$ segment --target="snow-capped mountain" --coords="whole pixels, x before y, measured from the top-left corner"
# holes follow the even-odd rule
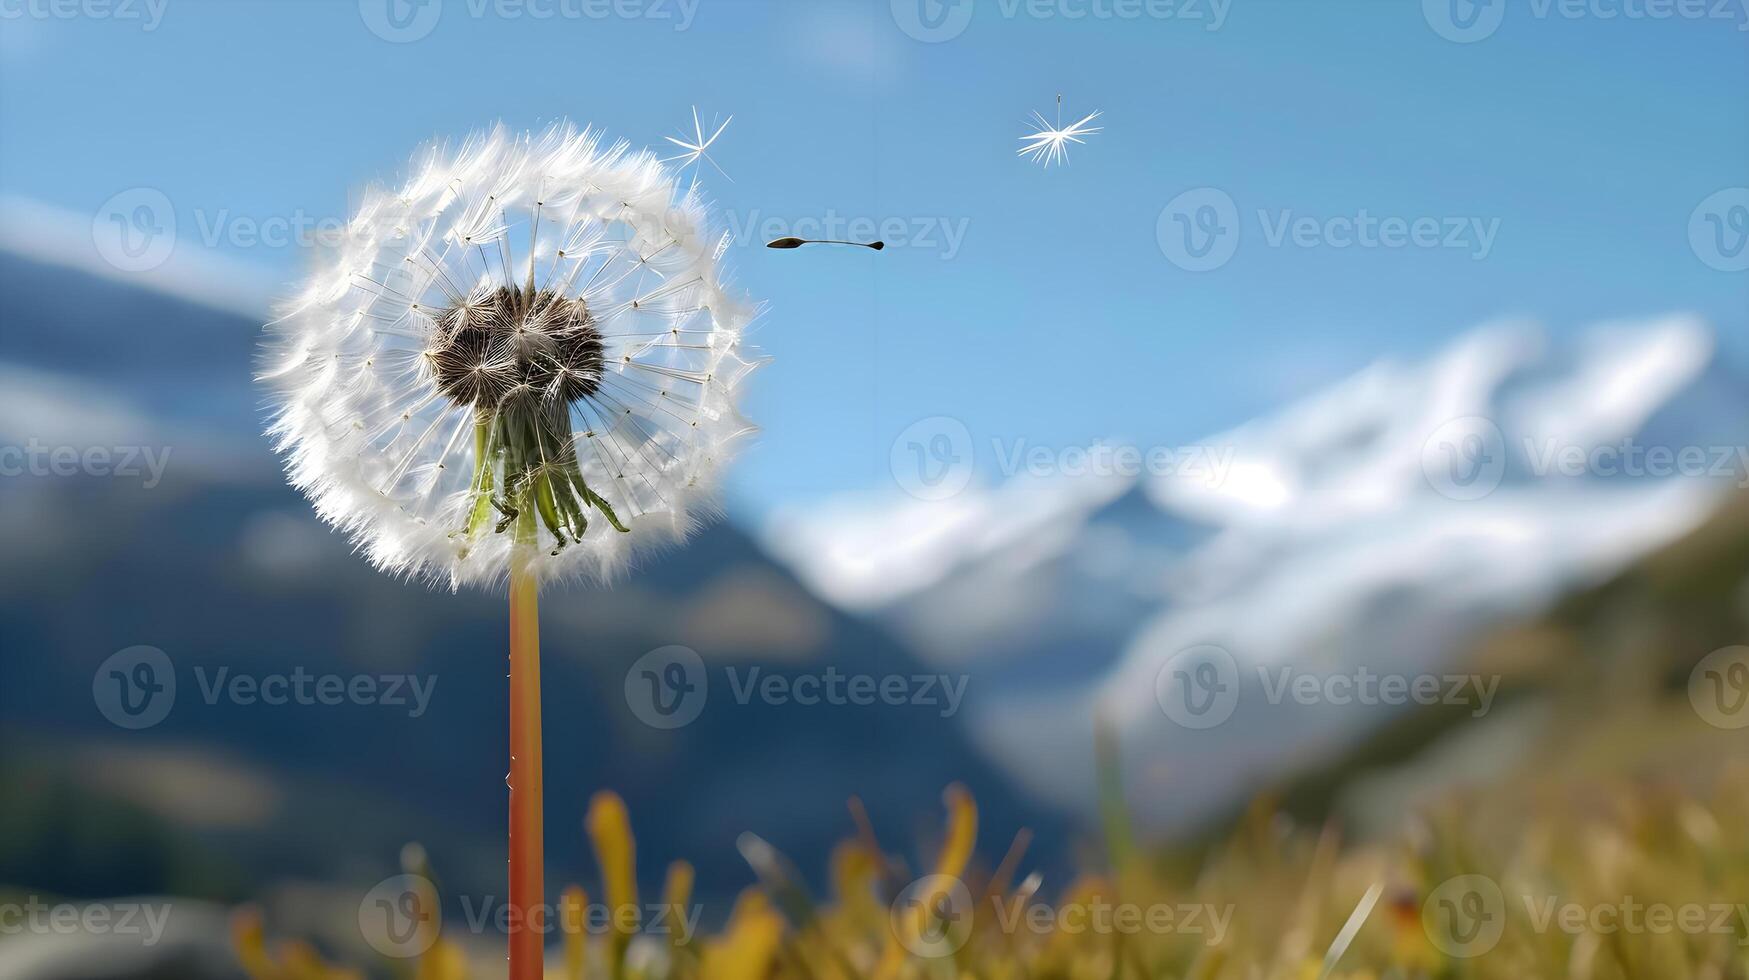
[[[1425,363],[1382,363],[1274,415],[1201,441],[1206,467],[1125,477],[1020,478],[938,502],[841,502],[774,521],[767,541],[822,596],[885,621],[936,663],[955,664],[972,675],[966,703],[975,739],[1020,783],[1051,802],[1085,811],[1095,799],[1091,762],[1096,717],[1114,725],[1124,747],[1131,797],[1143,819],[1161,828],[1203,816],[1301,763],[1321,760],[1403,708],[1405,701],[1334,704],[1322,683],[1333,676],[1438,674],[1480,632],[1602,578],[1696,526],[1747,475],[1749,392],[1720,362],[1710,330],[1689,318],[1598,327],[1574,341],[1553,343],[1531,324],[1477,329]],[[1283,692],[1282,678],[1309,675],[1320,685],[1310,700]],[[1200,698],[1217,706],[1218,725],[1181,709]]]

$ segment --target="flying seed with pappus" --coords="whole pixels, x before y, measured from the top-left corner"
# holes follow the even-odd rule
[[[879,240],[869,243],[834,240],[808,240],[799,238],[787,237],[778,239],[768,243],[767,247],[777,249],[793,249],[809,244],[830,244],[845,245],[868,248],[877,251],[884,249],[884,242]]]

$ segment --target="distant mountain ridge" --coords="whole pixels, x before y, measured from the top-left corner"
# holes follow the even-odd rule
[[[437,593],[375,573],[285,485],[263,438],[250,378],[258,324],[161,294],[0,253],[0,296],[20,337],[1,357],[0,444],[151,445],[170,450],[161,484],[118,476],[21,475],[0,480],[0,719],[9,759],[74,793],[111,799],[223,857],[247,888],[282,879],[374,880],[393,871],[401,843],[423,840],[453,894],[492,895],[502,887],[506,757],[505,612],[502,596]],[[854,830],[844,804],[859,794],[895,850],[915,844],[919,818],[935,820],[945,784],[965,782],[983,807],[986,848],[1000,848],[1022,824],[1062,842],[1062,815],[1018,795],[938,707],[736,703],[721,671],[729,664],[791,679],[825,672],[911,677],[931,671],[882,630],[821,603],[745,534],[726,522],[703,530],[687,547],[649,562],[615,590],[557,589],[542,597],[549,853],[555,882],[593,875],[579,823],[590,793],[611,787],[626,798],[640,842],[641,872],[655,888],[667,860],[685,857],[698,867],[700,896],[720,899],[753,879],[734,846],[741,831],[759,832],[811,875],[824,875],[831,845]],[[381,706],[208,703],[203,689],[222,669],[249,674],[418,675],[436,679],[429,709],[418,718]],[[44,811],[31,840],[0,841],[11,884],[79,894],[166,888],[159,855],[117,853],[78,872],[32,854],[67,853],[78,822]],[[113,652],[144,643],[169,655],[180,687],[163,723],[136,733],[110,725],[94,703],[94,672]],[[712,687],[695,722],[670,732],[645,725],[627,699],[627,672],[641,654],[673,643],[696,648],[711,672]]]
[[[819,593],[887,624],[933,662],[972,665],[1001,696],[981,701],[971,714],[978,744],[1039,797],[1086,814],[1093,798],[1093,716],[1109,718],[1125,746],[1131,796],[1144,823],[1158,830],[1187,826],[1302,764],[1315,765],[1393,715],[1389,708],[1340,710],[1266,703],[1257,669],[1279,664],[1316,672],[1436,672],[1481,631],[1598,581],[1699,524],[1744,477],[1741,464],[1723,475],[1605,473],[1617,447],[1701,448],[1712,461],[1749,442],[1749,388],[1724,368],[1710,330],[1692,319],[1676,318],[1604,326],[1571,343],[1554,344],[1531,324],[1503,324],[1474,331],[1424,363],[1383,363],[1270,416],[1199,442],[1225,463],[1222,480],[1181,473],[1137,477],[1019,478],[941,502],[841,502],[777,521],[765,539]],[[1240,681],[1234,715],[1215,729],[1189,730],[1170,720],[1160,704],[1162,678],[1177,654],[1204,643],[1229,651]],[[898,528],[932,523],[944,529],[930,551],[908,547]],[[1581,472],[1563,473],[1555,462],[1578,453]],[[904,577],[885,574],[884,561],[906,564]]]

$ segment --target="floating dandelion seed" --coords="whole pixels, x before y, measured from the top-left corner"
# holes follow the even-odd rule
[[[884,249],[884,241],[862,242],[835,240],[809,240],[791,237],[787,237],[774,240],[767,244],[767,248],[780,249],[793,249],[810,244],[832,244],[856,246],[879,251]]]
[[[566,126],[514,137],[501,129],[469,139],[458,149],[430,148],[416,160],[412,178],[398,191],[372,190],[334,257],[271,328],[272,351],[264,376],[276,408],[272,429],[294,485],[306,491],[323,517],[350,534],[369,559],[384,570],[460,585],[502,582],[520,542],[529,571],[539,579],[609,579],[640,546],[676,541],[711,504],[710,487],[734,440],[753,428],[733,409],[735,385],[755,366],[739,339],[753,311],[725,291],[698,195],[680,191],[654,155],[601,145],[599,135]]]
[[[509,900],[521,923],[509,933],[509,980],[540,980],[545,926],[542,748],[537,598],[541,582],[574,577],[607,580],[641,546],[679,540],[711,506],[711,486],[736,439],[753,429],[734,409],[735,386],[756,366],[739,339],[754,311],[725,289],[697,188],[681,193],[661,160],[620,143],[603,149],[598,134],[562,123],[538,134],[511,135],[501,127],[451,148],[434,145],[414,159],[411,178],[398,190],[370,190],[334,254],[272,325],[262,379],[271,391],[274,436],[290,480],[381,569],[459,585],[510,582]]]
[[[1036,162],[1042,162],[1046,169],[1055,164],[1067,163],[1068,143],[1085,144],[1083,137],[1092,135],[1102,131],[1102,127],[1090,127],[1086,125],[1103,114],[1097,110],[1065,128],[1062,123],[1062,97],[1060,93],[1057,97],[1057,119],[1054,126],[1039,113],[1034,111],[1033,116],[1036,121],[1035,131],[1019,138],[1025,145],[1016,152],[1023,157],[1029,157]]]
[[[703,135],[696,105],[692,109],[695,132],[690,142],[686,138],[665,137],[668,141],[688,152],[664,159],[663,162],[680,161],[680,169],[696,164],[701,157],[727,179],[733,180],[708,154],[708,150],[722,133],[733,119],[733,114],[722,122],[708,138]]]

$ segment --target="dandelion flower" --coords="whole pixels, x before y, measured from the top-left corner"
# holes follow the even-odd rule
[[[734,409],[735,387],[756,364],[740,338],[754,311],[725,287],[697,189],[682,190],[655,155],[602,144],[598,133],[561,124],[534,136],[495,129],[454,147],[432,146],[417,156],[401,188],[369,190],[334,254],[273,323],[263,379],[272,391],[274,435],[293,483],[381,569],[456,585],[502,583],[516,551],[536,580],[609,579],[642,547],[679,541],[712,506],[715,477],[738,439],[753,429]]]
[[[509,903],[517,913],[508,939],[510,980],[540,980],[544,955],[543,790],[537,596],[541,582],[573,578],[607,581],[638,548],[678,541],[712,505],[711,487],[737,439],[752,429],[733,407],[736,386],[755,366],[740,338],[754,311],[726,289],[696,185],[682,192],[660,159],[563,123],[538,134],[513,135],[502,128],[420,153],[400,190],[371,189],[332,256],[272,325],[263,380],[272,392],[274,436],[292,482],[381,569],[450,585],[509,583]]]

